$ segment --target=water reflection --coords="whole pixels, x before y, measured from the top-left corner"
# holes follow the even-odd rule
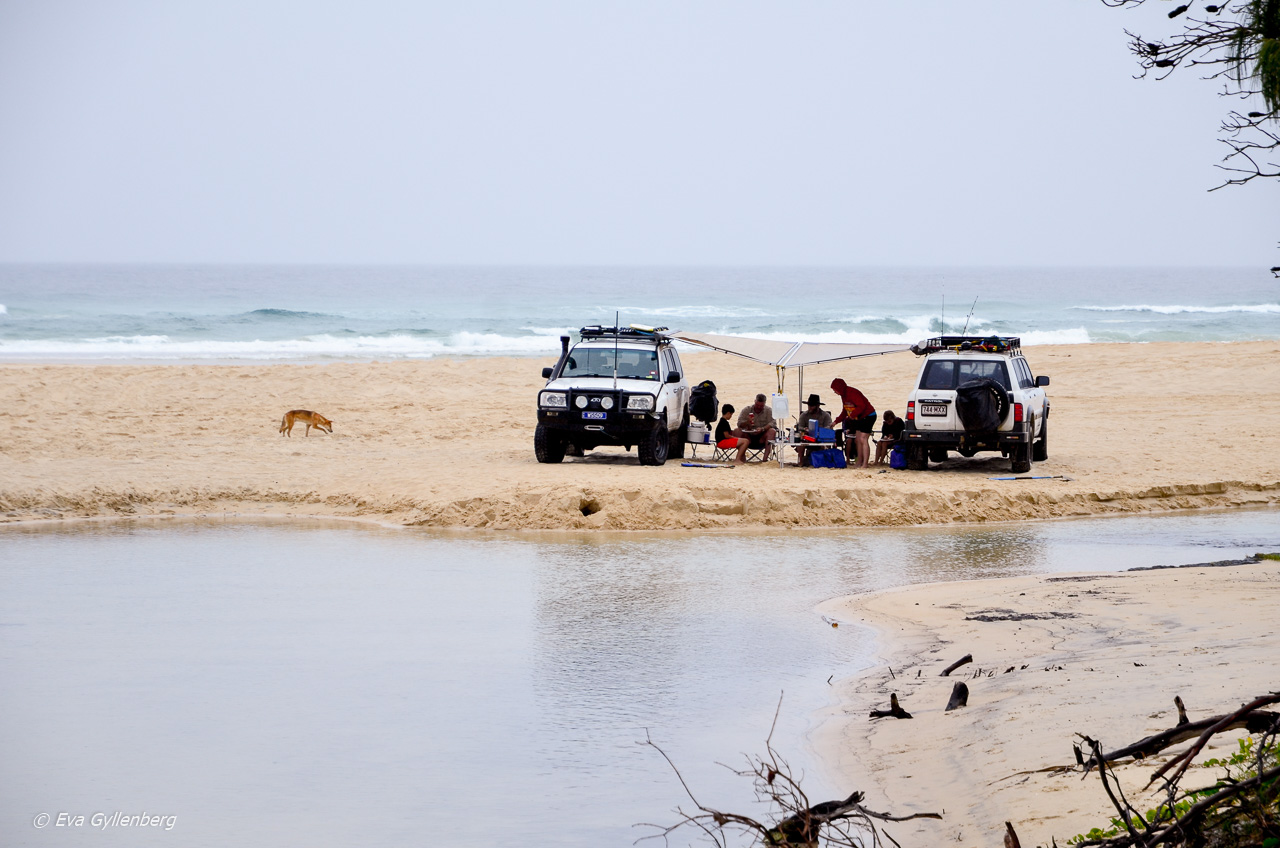
[[[664,761],[636,743],[648,728],[707,799],[725,807],[749,801],[749,788],[715,765],[760,749],[782,689],[787,695],[775,742],[809,776],[815,797],[848,790],[824,785],[804,742],[810,716],[827,704],[829,677],[849,675],[867,662],[868,633],[857,627],[828,628],[812,609],[830,597],[916,582],[1203,561],[1280,548],[1280,511],[976,527],[713,534],[487,535],[394,531],[328,522],[144,522],[0,528],[0,676],[0,843],[60,844],[58,833],[33,831],[29,817],[43,809],[137,807],[178,814],[183,844],[397,844],[445,832],[452,844],[600,846],[630,843],[635,821],[667,821],[682,792]],[[130,833],[94,834],[101,846],[134,844]],[[503,815],[474,815],[500,798]]]

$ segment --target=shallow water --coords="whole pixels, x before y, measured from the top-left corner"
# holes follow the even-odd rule
[[[329,522],[139,522],[0,530],[0,845],[446,844],[476,846],[625,845],[648,833],[635,822],[669,822],[683,792],[667,764],[641,741],[649,730],[705,801],[745,809],[750,787],[718,766],[759,750],[784,690],[776,745],[807,777],[814,798],[847,794],[851,787],[829,786],[806,744],[810,715],[828,703],[828,677],[850,675],[868,663],[871,633],[854,625],[830,629],[812,609],[828,597],[915,582],[1210,561],[1280,548],[1280,511],[1264,511],[954,528],[712,535],[636,534],[463,535],[380,529]],[[176,817],[172,827],[93,829],[93,813]],[[57,826],[59,812],[86,816],[83,826]],[[44,829],[32,824],[42,811],[54,817]]]

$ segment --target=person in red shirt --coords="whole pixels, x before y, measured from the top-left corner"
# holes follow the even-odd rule
[[[870,436],[873,431],[877,415],[876,410],[861,391],[848,385],[844,380],[837,378],[831,383],[831,388],[841,399],[843,410],[832,426],[845,422],[845,431],[853,433],[854,450],[851,454],[846,440],[846,454],[856,468],[868,468],[870,459]]]

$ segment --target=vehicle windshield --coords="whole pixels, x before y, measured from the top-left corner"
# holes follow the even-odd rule
[[[587,347],[575,347],[571,352],[560,377],[613,377],[615,350],[611,348]],[[617,349],[617,376],[622,378],[659,381],[659,367],[657,350],[624,349]]]
[[[921,378],[919,388],[931,390],[953,390],[963,383],[976,379],[990,379],[995,381],[1008,391],[1011,387],[1005,363],[1000,361],[936,359],[928,362]]]

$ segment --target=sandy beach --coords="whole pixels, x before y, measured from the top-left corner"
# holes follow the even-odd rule
[[[292,365],[0,365],[0,520],[239,512],[357,517],[397,524],[504,529],[666,529],[889,525],[997,521],[1280,503],[1280,431],[1266,423],[1280,418],[1280,344],[1260,342],[1222,344],[1076,345],[1028,349],[1032,368],[1051,377],[1050,459],[1032,472],[1074,479],[1002,482],[987,479],[1010,473],[998,454],[954,459],[928,472],[779,468],[776,463],[727,469],[637,466],[634,452],[605,448],[559,465],[538,465],[533,456],[534,403],[545,359],[510,358]],[[879,410],[901,411],[920,362],[909,352],[806,369],[804,390],[835,400],[827,385],[837,375],[862,388]],[[721,401],[741,407],[757,392],[775,388],[772,369],[727,355],[704,353],[684,357],[689,381],[715,380]],[[316,409],[336,422],[334,435],[279,435],[280,416],[292,408]],[[792,371],[786,390],[796,406],[800,394]]]
[[[916,586],[828,602],[822,612],[847,626],[872,626],[879,638],[878,664],[864,675],[839,684],[838,704],[818,732],[817,749],[842,784],[865,790],[869,801],[899,813],[945,811],[944,821],[897,825],[891,832],[904,844],[1000,845],[1006,820],[1013,823],[1024,846],[1065,845],[1068,838],[1107,823],[1114,813],[1095,773],[1036,771],[1074,763],[1075,734],[1088,734],[1111,751],[1177,724],[1174,696],[1182,696],[1192,721],[1227,712],[1280,686],[1280,647],[1272,625],[1280,616],[1280,561],[1228,567],[1189,567],[1109,574],[1061,574]],[[1160,795],[1141,789],[1166,755],[1117,768],[1127,796],[1143,811],[1156,806]],[[913,719],[868,719],[870,709],[888,709],[890,693],[896,693]],[[968,706],[947,713],[944,708],[957,680],[969,686]],[[1225,734],[1199,759],[1233,753],[1239,732]],[[1212,784],[1219,771],[1205,770],[1187,777],[1186,789]],[[968,653],[974,659],[945,678],[939,672]],[[1187,748],[1185,743],[1168,748],[1169,756]]]

